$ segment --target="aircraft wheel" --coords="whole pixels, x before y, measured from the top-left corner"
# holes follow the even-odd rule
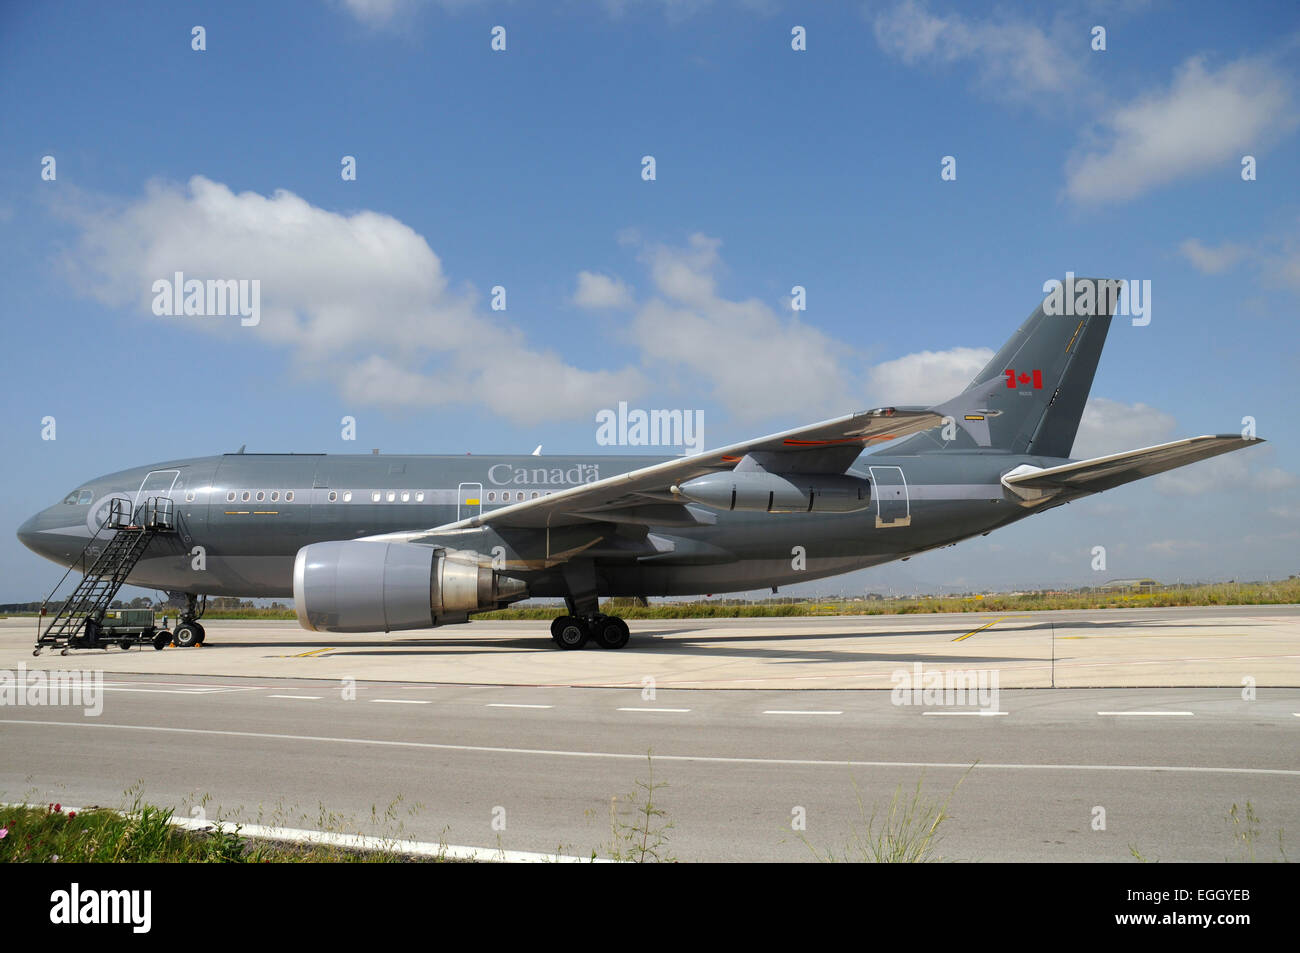
[[[198,633],[196,644],[203,644],[206,637],[205,629],[200,623],[195,622],[190,624],[192,624]]]
[[[154,648],[159,651],[163,650],[170,642],[172,638],[171,633],[165,630],[161,630],[154,636],[153,641]]]
[[[558,642],[558,638],[561,627],[566,623],[572,619],[568,616],[560,616],[551,621],[550,627],[550,631],[552,639]]]
[[[172,639],[178,647],[193,647],[200,639],[200,629],[193,623],[182,623],[173,630]]]
[[[589,627],[582,620],[571,617],[565,617],[564,625],[560,626],[554,640],[561,649],[569,650],[583,649],[590,637]]]
[[[595,624],[595,636],[598,644],[605,649],[620,649],[626,646],[630,638],[630,631],[625,621],[618,617],[603,617]]]

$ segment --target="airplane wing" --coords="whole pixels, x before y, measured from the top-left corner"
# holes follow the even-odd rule
[[[1042,498],[1052,491],[1067,491],[1073,493],[1091,493],[1106,490],[1194,462],[1265,441],[1258,438],[1245,438],[1238,435],[1206,435],[1046,468],[1019,466],[1003,476],[1002,481],[1012,491],[1027,499]]]
[[[886,407],[856,413],[694,455],[681,457],[504,507],[471,518],[420,531],[384,534],[370,539],[417,541],[422,537],[490,525],[496,527],[540,528],[603,521],[645,523],[693,521],[681,502],[669,493],[673,485],[713,472],[731,469],[749,454],[763,459],[766,467],[786,472],[843,473],[868,445],[888,441],[941,425],[944,417],[928,409]]]

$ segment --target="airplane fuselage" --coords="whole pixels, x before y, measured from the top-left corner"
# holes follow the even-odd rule
[[[609,477],[670,458],[626,455],[501,456],[240,454],[170,461],[121,471],[92,480],[28,521],[18,532],[27,547],[64,566],[74,565],[106,516],[110,498],[170,497],[175,507],[176,533],[157,536],[128,579],[129,584],[163,590],[249,597],[292,597],[294,556],[308,544],[436,527],[559,490]],[[512,572],[524,576],[534,596],[564,595],[564,584],[544,557],[566,548],[594,558],[602,595],[645,596],[727,592],[793,584],[884,563],[990,531],[1034,512],[999,482],[1001,475],[1023,463],[1051,467],[1061,459],[982,451],[970,454],[862,455],[848,472],[872,481],[872,503],[858,512],[821,514],[718,511],[693,503],[686,508],[699,522],[627,527],[592,522],[503,535],[479,533],[472,543],[484,553],[499,545]]]

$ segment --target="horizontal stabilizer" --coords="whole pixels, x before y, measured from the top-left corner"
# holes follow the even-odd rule
[[[1002,482],[1015,492],[1030,490],[1066,490],[1090,493],[1102,491],[1201,460],[1264,442],[1257,438],[1245,438],[1238,435],[1207,435],[1046,468],[1021,466],[1002,477]]]

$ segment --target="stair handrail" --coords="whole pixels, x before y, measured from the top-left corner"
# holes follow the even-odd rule
[[[41,615],[43,616],[50,600],[62,585],[75,566],[75,563],[70,565],[56,585],[42,602],[41,607]],[[99,526],[83,548],[82,555],[99,536],[105,528],[112,528],[116,531],[116,526],[110,527],[110,519],[106,518]],[[116,503],[123,502],[128,503],[128,513],[130,501],[123,497],[113,497],[109,499],[111,517]],[[90,567],[83,563],[83,577]],[[71,594],[60,609],[67,607],[67,603],[71,598]]]

